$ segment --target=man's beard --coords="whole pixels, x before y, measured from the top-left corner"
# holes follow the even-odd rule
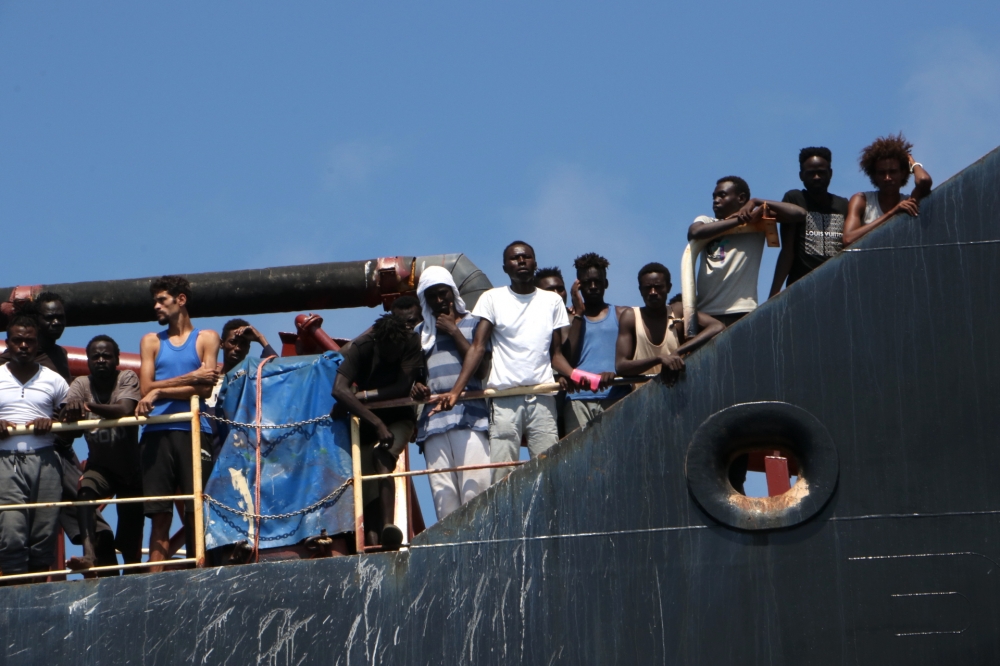
[[[167,315],[158,315],[157,320],[158,324],[163,325],[165,325],[169,323],[169,319]]]

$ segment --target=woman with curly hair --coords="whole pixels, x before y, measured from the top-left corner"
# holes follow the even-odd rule
[[[850,198],[843,234],[843,246],[848,246],[899,213],[905,213],[915,218],[919,213],[919,201],[930,193],[933,180],[920,163],[915,162],[911,154],[913,146],[901,134],[878,138],[863,150],[859,160],[860,167],[878,190],[858,193]],[[908,182],[910,174],[914,175],[915,186],[910,196],[901,194],[900,190]]]

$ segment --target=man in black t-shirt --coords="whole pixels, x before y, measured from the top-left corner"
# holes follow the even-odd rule
[[[806,189],[800,190],[791,190],[784,195],[783,202],[792,203],[807,210],[805,224],[781,224],[781,247],[770,292],[771,298],[780,291],[783,283],[790,285],[841,251],[844,222],[846,218],[848,202],[845,198],[829,193],[828,188],[832,178],[832,155],[830,149],[823,147],[809,147],[801,150],[799,156],[800,169],[799,176]]]
[[[363,403],[407,397],[414,383],[423,379],[424,359],[418,336],[413,333],[402,318],[393,313],[381,317],[370,330],[354,340],[342,350],[343,358],[334,384],[333,395],[337,401],[330,416],[337,418],[349,413],[359,417],[361,422],[362,470],[364,474],[394,472],[398,458],[413,434],[416,421],[414,407],[399,407],[371,410]],[[380,544],[387,549],[397,549],[403,541],[402,531],[394,525],[395,487],[393,478],[363,483],[366,542],[370,545]]]

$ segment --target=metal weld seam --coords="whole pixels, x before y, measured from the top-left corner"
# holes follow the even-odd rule
[[[530,537],[470,541],[436,544],[411,545],[410,549],[427,548],[436,548],[471,545],[479,545],[548,540],[575,538],[610,536],[663,532],[708,529],[704,524],[697,526],[688,526],[653,528],[616,531],[534,536]]]
[[[837,516],[829,518],[830,522],[839,521],[866,520],[873,519],[898,518],[921,518],[950,517],[1000,514],[1000,510],[988,510],[984,511],[966,511],[934,513],[911,513],[889,514],[877,514],[854,516]]]
[[[1000,243],[1000,239],[987,239],[989,240],[967,241],[935,244],[892,246],[884,247],[862,248],[849,248],[844,250],[844,252],[862,252],[885,251],[912,249],[919,249],[960,246],[990,244],[995,244]]]
[[[963,556],[977,556],[997,564],[993,559],[983,554],[972,551],[958,551],[956,552],[934,553],[919,553],[907,554],[885,555],[863,556],[857,556],[847,557],[848,561],[883,560],[920,558]]]

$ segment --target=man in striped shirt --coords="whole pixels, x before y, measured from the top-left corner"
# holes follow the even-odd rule
[[[450,272],[434,265],[423,270],[417,291],[423,313],[423,322],[414,330],[419,333],[427,367],[427,384],[414,384],[412,398],[425,401],[433,394],[448,393],[456,383],[480,319],[468,312]],[[440,469],[490,463],[489,422],[486,400],[461,401],[451,410],[432,414],[428,405],[423,411],[418,426],[417,442],[425,456],[428,469]],[[490,486],[491,476],[489,468],[428,475],[436,512],[439,521]],[[467,385],[467,390],[482,390],[481,378],[473,377]],[[484,357],[480,370],[489,363]]]

